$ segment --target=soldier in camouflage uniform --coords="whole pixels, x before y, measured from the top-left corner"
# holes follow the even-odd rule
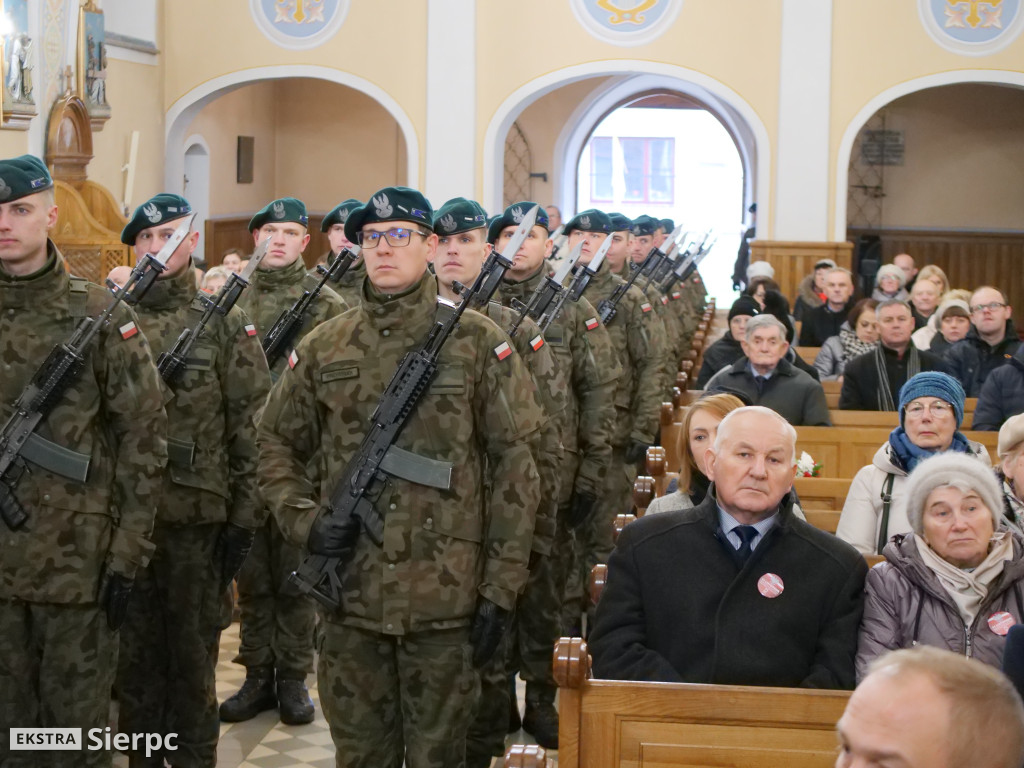
[[[42,455],[28,462],[19,482],[3,478],[28,515],[27,523],[13,531],[0,522],[0,764],[14,768],[66,766],[110,766],[111,754],[102,751],[10,752],[9,727],[47,727],[101,729],[108,724],[110,692],[116,670],[117,634],[136,575],[154,553],[151,534],[166,454],[166,423],[161,386],[148,344],[136,325],[133,313],[122,303],[90,343],[81,373],[39,425],[35,435],[73,453],[58,457]],[[68,341],[81,320],[98,315],[112,303],[109,291],[70,276],[64,260],[46,234],[58,221],[51,178],[39,158],[25,156],[0,162],[0,356],[5,421],[15,401],[54,346]],[[87,467],[86,481],[68,478],[77,462]]]
[[[492,757],[503,755],[511,703],[509,677],[522,667],[525,679],[538,679],[529,673],[539,668],[544,681],[550,673],[551,650],[560,633],[557,613],[535,607],[557,605],[561,596],[556,593],[551,560],[559,496],[559,475],[563,462],[562,438],[565,427],[568,388],[565,376],[535,322],[526,316],[512,340],[514,347],[527,365],[546,415],[533,450],[541,481],[541,499],[534,532],[530,573],[525,592],[521,595],[508,642],[481,671],[481,695],[467,739],[467,768],[490,766]],[[492,247],[486,242],[487,218],[483,208],[476,202],[457,197],[445,203],[434,215],[434,228],[440,238],[434,264],[440,295],[457,303],[460,299],[451,287],[454,280],[471,287]],[[493,300],[481,311],[504,330],[510,329],[518,314]]]
[[[250,553],[238,577],[240,620],[240,649],[234,661],[245,666],[248,674],[241,690],[221,705],[220,718],[229,722],[245,721],[268,709],[278,708],[282,722],[289,725],[313,722],[314,708],[304,681],[312,670],[315,612],[312,600],[287,589],[287,578],[300,563],[302,552],[283,537],[273,517],[258,529]],[[293,198],[282,198],[265,206],[248,223],[256,244],[269,236],[271,240],[264,258],[239,302],[263,340],[280,315],[316,284],[318,279],[307,273],[301,254],[309,242],[305,204]],[[343,313],[347,307],[338,294],[325,285],[298,334],[295,343],[320,324]],[[270,366],[274,382],[287,369],[290,350]]]
[[[397,766],[450,768],[464,765],[466,733],[479,687],[476,669],[491,657],[507,627],[516,596],[525,585],[539,494],[539,477],[529,446],[544,417],[526,369],[500,329],[482,315],[468,311],[441,351],[437,372],[395,444],[420,461],[431,459],[451,466],[451,486],[444,490],[390,475],[374,506],[385,519],[381,547],[362,532],[358,518],[320,515],[360,443],[380,397],[404,354],[424,341],[438,314],[437,285],[425,268],[436,247],[430,203],[416,190],[391,187],[381,190],[347,219],[346,235],[362,245],[368,275],[359,306],[311,333],[296,349],[292,366],[271,394],[259,426],[261,487],[285,533],[295,544],[306,542],[311,553],[341,558],[341,610],[321,610],[318,674],[320,697],[336,748],[337,766]]]
[[[351,198],[341,203],[330,211],[324,218],[321,225],[321,231],[327,234],[330,245],[330,252],[326,257],[331,260],[343,249],[352,245],[345,235],[344,226],[349,214],[354,210],[363,205],[361,201]],[[340,295],[348,306],[356,306],[359,301],[359,297],[366,272],[361,256],[346,272],[333,289]]]
[[[606,563],[613,547],[613,521],[616,515],[628,511],[637,464],[657,435],[664,370],[664,328],[641,290],[633,284],[618,303],[616,313],[610,318],[606,327],[621,368],[615,399],[616,423],[611,443],[613,451],[596,514],[588,521],[585,538],[582,543],[581,578],[586,581],[593,566],[598,563]],[[592,209],[580,213],[565,225],[570,249],[583,243],[580,262],[589,263],[613,228],[608,214]],[[586,296],[598,307],[603,300],[609,299],[623,281],[611,273],[610,266],[602,265],[588,286]]]
[[[560,316],[547,328],[544,337],[569,382],[567,418],[562,442],[565,453],[553,557],[547,560],[554,588],[549,594],[564,596],[568,590],[577,609],[568,622],[578,623],[583,587],[577,579],[569,586],[569,577],[575,569],[573,553],[576,529],[583,525],[596,508],[611,455],[615,384],[621,372],[609,336],[586,297],[576,302],[566,302]],[[531,644],[533,650],[521,652],[522,674],[527,683],[523,725],[544,747],[557,747],[558,720],[554,700],[557,688],[551,675],[551,640],[543,632],[533,636],[523,624],[523,644]],[[503,304],[516,299],[526,304],[544,276],[544,259],[550,248],[547,214],[541,209],[531,234],[520,248],[500,290]],[[500,250],[514,232],[523,216],[535,203],[523,201],[510,206],[488,226],[488,241]],[[543,604],[544,589],[533,592],[537,600],[523,609],[539,616],[533,626],[550,626],[550,622],[562,623],[562,604]]]
[[[162,768],[165,756],[174,766],[215,766],[219,727],[215,681],[216,655],[209,652],[219,641],[220,599],[236,574],[266,513],[259,499],[255,475],[257,463],[255,418],[271,386],[266,360],[252,324],[237,306],[225,316],[215,315],[188,354],[182,375],[171,382],[168,403],[168,464],[159,501],[153,540],[158,549],[147,567],[139,573],[122,636],[118,672],[119,730],[123,733],[177,733],[177,751],[161,755],[130,754],[131,768]],[[137,306],[140,327],[157,354],[170,351],[184,328],[193,329],[206,308],[196,292],[191,255],[199,239],[193,230],[168,259],[167,267]],[[174,233],[180,219],[191,214],[189,202],[176,194],[159,194],[138,208],[122,232],[122,241],[133,247],[137,256],[159,251]]]

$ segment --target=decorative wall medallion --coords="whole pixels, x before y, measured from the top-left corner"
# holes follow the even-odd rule
[[[933,39],[941,46],[953,52],[964,55],[979,56],[995,53],[1010,44],[1024,28],[1024,14],[1022,10],[1022,0],[918,0],[918,9],[923,25]]]
[[[672,26],[682,6],[682,0],[569,0],[572,10],[583,27],[591,34],[601,40],[621,46],[635,46],[645,44],[657,38]]]
[[[333,36],[342,25],[349,10],[350,0],[250,0],[250,10],[259,28],[272,41],[282,47],[290,49],[309,49],[319,46]]]

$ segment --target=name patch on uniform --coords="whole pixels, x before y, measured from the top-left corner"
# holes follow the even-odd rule
[[[502,342],[501,344],[494,348],[494,352],[499,360],[503,360],[513,353],[510,346],[507,342]]]
[[[641,305],[641,309],[643,313],[647,313],[651,311],[652,307],[650,303],[646,302],[645,302]]]
[[[257,329],[253,324],[249,324],[243,327],[247,335],[251,337],[257,335]]]
[[[585,322],[585,326],[587,330],[593,330],[599,326],[600,324],[596,317],[592,317]]]
[[[542,335],[538,335],[530,341],[530,345],[533,350],[536,351],[543,347],[545,342]]]
[[[290,368],[294,369],[298,362],[298,357],[296,352],[293,348],[288,358],[288,364]]]
[[[138,329],[136,325],[132,320],[119,328],[119,331],[123,339],[128,339],[137,334],[138,333]]]

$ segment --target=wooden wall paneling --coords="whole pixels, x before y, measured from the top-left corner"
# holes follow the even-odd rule
[[[853,244],[849,242],[795,242],[755,240],[750,242],[751,248],[751,262],[760,261],[768,261],[775,270],[775,282],[779,284],[781,292],[790,300],[791,308],[797,297],[799,284],[806,275],[811,273],[816,262],[822,259],[829,258],[835,261],[837,265],[849,269],[851,264]]]

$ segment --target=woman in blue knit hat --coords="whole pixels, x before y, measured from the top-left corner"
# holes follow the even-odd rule
[[[959,452],[981,461],[989,468],[992,461],[982,444],[967,440],[959,430],[963,420],[965,393],[960,383],[949,375],[933,371],[916,374],[904,384],[899,393],[900,424],[875,454],[872,463],[860,469],[853,480],[835,534],[865,554],[879,554],[892,535],[909,532],[911,528],[906,508],[905,488],[908,474],[923,460],[938,453]]]

